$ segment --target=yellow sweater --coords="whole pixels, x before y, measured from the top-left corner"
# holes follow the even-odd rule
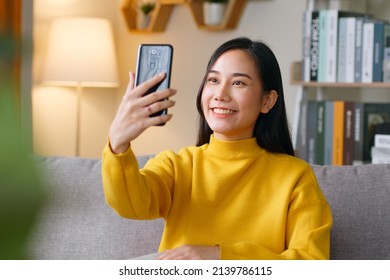
[[[270,153],[259,147],[254,138],[240,141],[224,142],[211,137],[210,143],[199,147],[187,147],[177,154],[170,151],[162,152],[147,163],[144,169],[139,170],[136,158],[131,150],[119,155],[113,154],[107,144],[103,152],[102,169],[103,184],[107,202],[119,215],[133,219],[151,219],[163,217],[166,223],[159,251],[178,247],[182,245],[219,245],[221,250],[221,259],[328,259],[332,218],[330,208],[319,187],[313,171],[307,163],[299,159],[286,155]]]

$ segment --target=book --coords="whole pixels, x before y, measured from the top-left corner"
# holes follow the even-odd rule
[[[320,10],[319,13],[319,49],[318,66],[317,81],[320,82],[327,82],[326,77],[327,69],[328,65],[327,61],[328,61],[327,55],[328,56],[328,49],[327,45],[329,40],[328,35],[328,18],[327,11],[329,10]]]
[[[363,136],[363,162],[371,162],[371,149],[374,145],[374,141],[375,129],[376,125],[388,122],[390,122],[390,103],[365,103],[363,113],[364,117],[363,121],[363,127],[364,131]]]
[[[374,39],[373,46],[374,50],[373,55],[373,72],[372,81],[375,82],[382,82],[383,78],[383,70],[384,48],[384,27],[385,23],[382,21],[375,21],[374,24],[374,34],[373,41]]]
[[[308,139],[307,144],[308,144],[307,149],[308,149],[307,154],[307,159],[310,164],[316,164],[317,157],[316,156],[316,151],[317,129],[317,125],[318,103],[315,101],[309,101],[308,104],[308,114],[307,135]]]
[[[356,19],[355,34],[355,48],[354,55],[355,53],[354,72],[354,82],[361,82],[362,80],[362,45],[363,29],[363,25],[365,18],[366,17],[357,17]]]
[[[333,131],[333,141],[332,164],[335,165],[343,165],[344,142],[344,101],[334,101],[334,108]]]
[[[372,159],[371,163],[374,164],[389,164],[390,162],[390,148],[376,147],[372,147],[371,151]]]
[[[354,74],[355,52],[355,48],[356,26],[356,17],[347,17],[347,31],[346,35],[347,37],[346,46],[347,50],[346,55],[346,67],[345,82],[354,82]]]
[[[380,20],[367,20],[363,25],[363,45],[362,66],[362,70],[363,74],[362,78],[362,82],[383,82],[383,70],[384,48],[385,43],[384,40],[384,32],[385,22]]]
[[[307,10],[303,12],[302,25],[303,26],[302,33],[302,80],[305,82],[310,82],[310,45],[311,29],[312,11],[308,10]]]
[[[325,102],[323,101],[317,101],[317,116],[316,118],[317,122],[316,127],[317,131],[316,136],[316,148],[315,146],[316,154],[316,164],[323,165],[324,163],[324,146],[325,136],[324,132],[325,128]]]
[[[324,147],[325,141],[325,101],[316,101],[312,100],[307,103],[307,159],[308,163],[323,165],[325,161],[324,159],[325,155],[324,156],[325,151]]]
[[[383,77],[382,81],[385,82],[390,82],[390,24],[388,23],[386,23],[384,27],[384,40],[383,65]]]
[[[344,146],[343,161],[343,165],[353,165],[354,151],[354,113],[355,103],[353,102],[345,102],[344,107]]]
[[[374,147],[389,148],[390,148],[390,134],[375,134],[374,141]]]
[[[296,145],[295,150],[296,156],[302,159],[307,160],[307,131],[308,117],[307,119],[308,103],[307,98],[303,98],[300,103],[300,114],[298,123],[298,127],[296,140]]]
[[[371,83],[373,80],[373,72],[372,72],[374,48],[373,41],[374,43],[374,22],[372,21],[365,21],[363,24],[363,39],[362,46],[363,50],[362,55],[362,82],[367,83]]]
[[[338,43],[337,64],[337,82],[345,82],[346,80],[346,76],[347,44],[347,18],[340,18],[339,21]]]
[[[355,45],[356,23],[357,17],[341,17],[339,20],[338,45],[337,60],[337,82],[354,82],[355,68],[354,70],[355,56]]]
[[[374,145],[371,149],[371,162],[374,164],[380,164],[378,163],[389,164],[390,162],[390,122],[386,122],[386,123],[377,124],[375,127]]]
[[[313,81],[317,81],[318,74],[319,52],[320,54],[319,45],[320,32],[319,19],[319,11],[312,11],[310,37],[310,80]]]
[[[354,105],[354,148],[353,165],[359,165],[363,164],[363,134],[364,132],[363,127],[364,113],[363,115],[364,109],[364,103],[356,102]]]
[[[333,126],[334,106],[334,102],[332,101],[325,101],[325,117],[324,144],[324,165],[330,165],[332,164],[333,144]]]

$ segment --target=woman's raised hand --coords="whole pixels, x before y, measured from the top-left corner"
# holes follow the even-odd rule
[[[168,98],[176,94],[176,90],[172,89],[168,89],[152,93],[144,96],[148,89],[159,83],[164,79],[166,74],[162,73],[156,76],[134,88],[135,78],[134,73],[130,73],[130,80],[126,91],[124,95],[115,117],[110,127],[109,134],[109,138],[111,150],[116,154],[122,153],[128,150],[131,141],[140,135],[143,131],[149,127],[167,122],[172,118],[171,114],[150,117],[152,114],[171,107],[176,103]]]

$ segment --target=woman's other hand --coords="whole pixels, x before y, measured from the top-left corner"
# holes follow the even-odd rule
[[[180,247],[162,252],[157,259],[160,260],[220,260],[220,250],[219,246],[203,246],[185,245]]]

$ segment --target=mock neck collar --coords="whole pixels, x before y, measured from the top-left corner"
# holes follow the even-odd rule
[[[242,140],[230,141],[224,141],[216,139],[213,134],[211,135],[209,144],[207,147],[207,151],[210,155],[221,158],[230,159],[237,159],[244,158],[257,157],[261,154],[265,152],[265,150],[259,147],[256,141],[256,138],[251,138]]]

